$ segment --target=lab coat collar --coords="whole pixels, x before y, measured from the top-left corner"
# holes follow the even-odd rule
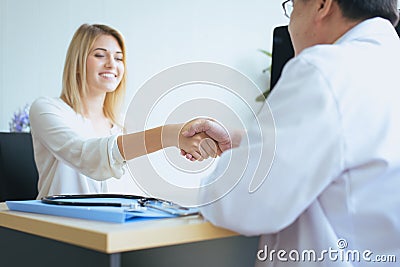
[[[361,22],[355,26],[338,39],[335,43],[339,44],[345,42],[353,40],[368,39],[375,40],[376,35],[380,35],[395,34],[392,24],[388,20],[378,17],[368,19]]]

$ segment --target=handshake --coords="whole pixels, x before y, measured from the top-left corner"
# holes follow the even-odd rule
[[[239,146],[242,136],[242,134],[238,131],[230,132],[215,120],[209,119],[196,119],[180,125],[180,133],[178,142],[178,146],[181,150],[181,155],[192,161],[196,160],[201,161],[210,157],[214,158],[221,155],[225,151],[235,147]]]

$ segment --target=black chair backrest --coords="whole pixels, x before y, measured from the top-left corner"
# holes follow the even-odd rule
[[[274,29],[273,34],[272,56],[271,69],[270,87],[272,90],[279,79],[281,75],[282,70],[284,66],[294,55],[294,49],[290,37],[288,30],[288,26],[279,26]]]
[[[0,133],[0,202],[7,200],[18,200],[35,199],[38,193],[37,188],[38,174],[34,159],[31,133]]]
[[[399,36],[400,38],[400,22],[395,28],[397,33]]]

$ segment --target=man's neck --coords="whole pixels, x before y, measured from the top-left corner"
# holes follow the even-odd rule
[[[324,29],[326,34],[324,35],[326,36],[325,43],[329,44],[333,44],[349,31],[357,25],[363,21],[361,20],[350,20],[346,18],[344,18],[341,14],[337,13],[336,14],[336,18],[332,17],[325,25]]]

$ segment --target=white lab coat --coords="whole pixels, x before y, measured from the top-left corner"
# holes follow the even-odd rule
[[[400,262],[400,95],[398,67],[400,60],[400,41],[395,31],[387,20],[376,18],[364,21],[349,31],[333,45],[318,45],[307,49],[286,64],[280,79],[268,100],[275,121],[276,133],[276,153],[269,175],[260,188],[252,194],[248,189],[252,176],[245,172],[239,183],[225,197],[202,208],[203,216],[214,224],[234,230],[245,235],[261,235],[259,249],[282,250],[279,261],[276,253],[263,261],[259,260],[255,250],[256,266],[368,266],[368,259],[375,260],[378,255],[395,255]],[[231,161],[230,153],[224,153],[221,158],[220,165],[211,176],[206,178],[204,183],[209,183],[218,178],[228,165],[232,167],[241,165]],[[366,251],[366,258],[353,261],[339,258],[335,261],[335,254],[320,254],[329,249],[338,251],[336,255],[349,250],[358,250],[361,254]],[[317,262],[302,259],[296,260],[294,249],[301,254],[306,250],[314,250],[317,254]],[[201,192],[202,197],[220,195],[219,188]],[[241,146],[230,152],[244,154],[250,148]],[[376,263],[372,266],[395,266],[395,263]],[[345,251],[340,245],[347,243]],[[260,258],[266,257],[262,252]]]

